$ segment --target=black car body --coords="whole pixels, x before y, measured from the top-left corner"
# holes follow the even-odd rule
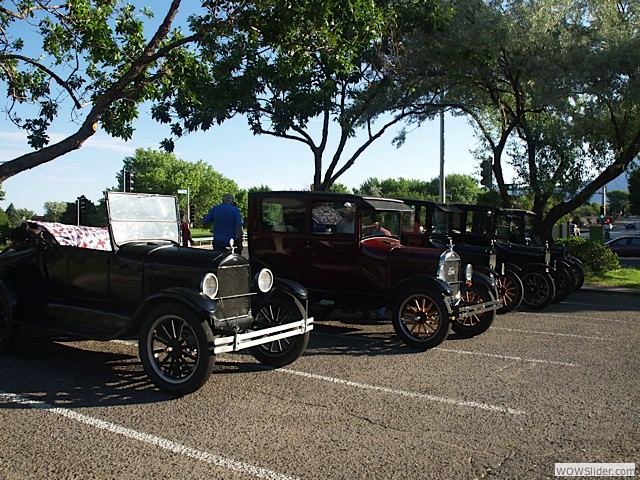
[[[390,308],[395,330],[407,344],[420,349],[432,348],[446,337],[450,320],[454,322],[452,328],[461,335],[474,335],[486,330],[495,316],[498,303],[495,297],[495,284],[485,275],[468,271],[468,279],[463,272],[459,256],[449,248],[414,248],[401,245],[400,230],[411,221],[411,209],[398,200],[325,192],[286,192],[250,192],[249,197],[249,219],[248,228],[249,256],[254,267],[269,267],[275,274],[296,280],[308,289],[311,306],[324,310],[333,307],[367,310],[382,307]]]
[[[272,273],[265,269],[251,276],[249,260],[230,251],[222,254],[209,250],[180,247],[179,242],[179,220],[176,199],[169,196],[107,192],[108,228],[78,226],[28,221],[16,234],[18,243],[0,254],[0,351],[10,348],[19,327],[35,326],[90,339],[103,340],[138,337],[140,357],[148,375],[157,386],[171,393],[180,395],[192,392],[204,384],[211,373],[215,354],[251,348],[255,357],[265,364],[280,366],[293,361],[301,355],[306,347],[314,319],[307,317],[307,294],[304,288],[294,282],[279,279],[275,286]]]
[[[404,203],[412,208],[414,219],[413,228],[403,230],[401,238],[402,243],[409,246],[440,248],[452,242],[454,235],[460,240],[460,233],[465,231],[465,226],[462,222],[465,218],[464,211],[457,207],[425,200],[401,198]],[[506,269],[503,260],[498,258],[497,251],[493,241],[486,245],[478,245],[467,243],[453,243],[454,252],[459,254],[463,263],[469,263],[473,265],[474,270],[479,271],[491,277],[495,280],[501,304],[497,312],[501,314],[510,312],[518,308],[523,298],[524,293],[521,277],[511,269]]]

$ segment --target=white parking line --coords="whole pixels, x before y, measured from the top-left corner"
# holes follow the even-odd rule
[[[568,334],[551,332],[528,330],[507,328],[505,327],[499,327],[491,326],[491,330],[495,330],[508,331],[522,333],[528,333],[553,336],[568,337],[584,339],[597,340],[601,340],[603,341],[608,339],[602,336],[597,337],[593,336],[589,336],[573,334]]]
[[[53,413],[99,429],[104,430],[135,440],[162,448],[171,452],[179,454],[229,470],[244,473],[260,478],[276,480],[293,480],[297,477],[292,477],[249,464],[189,447],[158,436],[141,432],[79,413],[66,408],[62,408],[14,394],[0,391],[0,399]]]
[[[450,349],[439,347],[437,347],[436,350],[471,355],[475,355],[501,359],[506,360],[525,361],[523,362],[540,363],[564,366],[574,367],[578,367],[580,365],[574,363],[539,359],[495,354],[481,352],[477,352],[454,349]]]
[[[423,399],[430,401],[459,406],[475,408],[488,411],[511,414],[512,415],[522,415],[526,412],[508,407],[492,405],[478,402],[454,399],[427,394],[385,387],[351,381],[338,378],[283,368],[279,368],[274,371],[291,374],[299,376],[362,389],[375,391],[390,394]]]

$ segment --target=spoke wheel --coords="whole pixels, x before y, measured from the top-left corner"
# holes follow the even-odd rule
[[[573,273],[568,266],[559,263],[553,277],[556,290],[553,302],[559,302],[565,300],[574,290],[576,284],[576,280]]]
[[[498,294],[503,306],[497,310],[497,314],[504,314],[512,311],[518,308],[522,302],[524,294],[524,289],[521,278],[514,271],[506,271],[505,274],[500,276],[497,281]]]
[[[458,319],[452,323],[452,330],[462,337],[471,337],[485,332],[491,325],[496,315],[496,311],[492,310],[479,314],[474,314],[467,317]],[[461,304],[472,305],[493,301],[494,297],[484,285],[475,285],[471,288],[468,288],[461,293]]]
[[[264,299],[253,308],[255,320],[254,329],[266,328],[300,320],[304,317],[305,312],[301,310],[292,298],[283,294]],[[309,340],[310,332],[304,334],[280,339],[260,345],[252,349],[252,354],[257,360],[266,365],[278,367],[290,364],[302,355],[306,348]]]
[[[522,280],[524,291],[523,303],[527,308],[534,309],[541,309],[547,307],[553,300],[555,293],[555,287],[552,277],[547,273],[535,270],[531,270],[523,273]]]
[[[392,323],[396,332],[406,344],[416,349],[425,350],[439,345],[446,337],[448,333],[450,320],[443,300],[439,294],[416,288],[404,293],[397,298],[392,308]]]
[[[199,320],[193,312],[183,306],[170,304],[156,307],[146,316],[141,328],[139,342],[139,351],[142,364],[153,383],[161,389],[176,395],[184,395],[199,389],[208,379],[214,366],[214,357],[209,354],[209,345],[213,340],[213,335],[208,324]]]

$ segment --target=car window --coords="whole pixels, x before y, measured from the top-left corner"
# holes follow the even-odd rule
[[[406,218],[405,222],[412,222],[411,218],[412,212],[408,211],[402,213],[406,214],[401,218],[400,211],[363,210],[362,215],[362,238],[381,236],[390,236],[398,238],[401,228],[404,223],[402,218]]]
[[[162,195],[140,194],[134,194],[110,191],[107,195],[109,217],[115,243],[119,245],[134,241],[160,240],[178,243],[179,237],[179,220],[177,203],[175,197]]]
[[[270,231],[286,233],[304,232],[304,226],[305,208],[303,199],[291,198],[266,198],[262,200],[261,217],[261,227],[263,231]]]
[[[313,226],[312,230],[313,234],[323,235],[344,234],[355,234],[356,206],[348,201],[328,202],[322,201],[312,203],[312,220]]]

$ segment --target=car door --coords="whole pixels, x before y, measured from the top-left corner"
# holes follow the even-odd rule
[[[308,233],[305,242],[307,272],[304,278],[307,284],[316,288],[349,290],[361,288],[358,272],[358,226],[356,206],[345,199],[327,199],[320,197],[311,199]]]

